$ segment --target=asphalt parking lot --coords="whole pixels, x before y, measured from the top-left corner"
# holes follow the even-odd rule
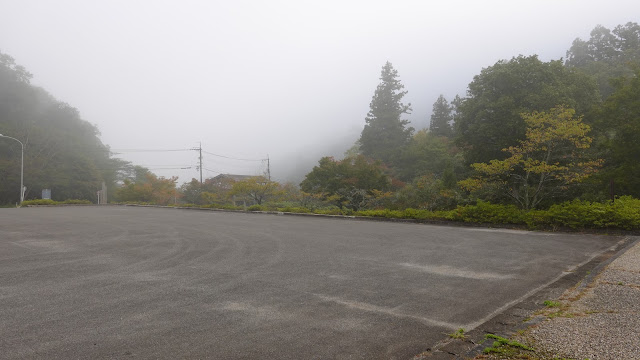
[[[287,216],[150,208],[107,206],[81,207],[0,209],[0,352],[5,359],[43,358],[112,359],[138,358],[285,359],[405,359],[423,351],[458,328],[471,329],[522,298],[616,244],[621,238],[613,236],[549,233]]]

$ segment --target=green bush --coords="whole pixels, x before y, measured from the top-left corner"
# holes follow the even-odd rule
[[[311,211],[312,210],[302,207],[297,207],[287,206],[285,207],[281,207],[277,208],[277,211],[283,212],[294,213],[310,213]]]
[[[452,220],[476,223],[503,224],[524,224],[525,220],[523,216],[523,211],[513,205],[508,205],[492,204],[487,202],[480,201],[475,205],[459,206],[450,212],[451,216],[447,217]]]
[[[404,218],[404,212],[399,210],[382,209],[378,210],[363,210],[355,212],[355,215],[360,216],[376,217],[391,218]]]
[[[200,205],[195,207],[206,208],[218,209],[227,210],[243,210],[243,207],[238,207],[233,205],[223,204],[224,205],[216,204],[210,204],[206,205]]]
[[[247,208],[247,211],[266,211],[264,207],[261,205],[259,205],[255,204],[257,205],[252,205]]]
[[[317,214],[332,215],[344,215],[342,211],[342,210],[337,207],[333,208],[317,209],[313,212]]]
[[[58,204],[58,203],[50,199],[37,199],[35,200],[27,200],[22,202],[22,206],[35,205],[54,205]]]
[[[64,201],[60,203],[63,204],[79,204],[84,205],[93,204],[92,202],[88,200],[73,199],[69,199]]]
[[[92,204],[92,202],[88,200],[72,199],[68,199],[60,202],[49,199],[36,199],[32,200],[23,201],[22,206],[35,205],[58,205],[62,204],[69,205],[79,205],[77,204],[83,205]]]
[[[627,196],[623,196],[612,202],[608,201],[603,203],[575,200],[551,206],[545,215],[545,222],[553,226],[563,226],[575,229],[588,228],[618,228],[627,230],[640,229],[640,200]]]
[[[442,220],[475,223],[526,225],[529,229],[568,227],[574,229],[616,229],[633,230],[640,229],[640,200],[627,196],[618,198],[613,202],[592,202],[577,200],[554,205],[547,210],[534,210],[524,211],[513,205],[501,205],[480,201],[475,205],[458,206],[456,209],[448,211],[433,211],[412,209],[398,210],[365,210],[357,212],[357,215],[374,217],[416,219],[421,220]]]

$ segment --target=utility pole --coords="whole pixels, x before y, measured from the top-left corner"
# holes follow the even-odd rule
[[[270,166],[270,161],[268,153],[267,155],[267,169],[268,179],[269,183],[271,181]]]
[[[201,143],[200,141],[199,150],[199,164],[200,176],[200,180],[201,186],[203,183],[203,176],[202,153],[202,148]]]

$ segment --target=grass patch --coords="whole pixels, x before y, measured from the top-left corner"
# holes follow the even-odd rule
[[[559,307],[562,305],[560,302],[548,300],[545,300],[543,303],[544,306],[548,308]]]
[[[519,342],[511,340],[492,334],[486,334],[484,339],[493,339],[494,341],[491,347],[488,347],[483,350],[483,353],[488,354],[496,354],[510,356],[514,356],[518,354],[523,350],[532,352],[535,350]]]
[[[452,333],[448,334],[449,337],[455,339],[462,339],[462,340],[466,338],[465,331],[463,328],[461,328]]]

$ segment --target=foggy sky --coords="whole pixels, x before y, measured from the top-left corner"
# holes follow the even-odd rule
[[[513,56],[538,54],[543,61],[562,58],[576,36],[587,40],[590,32],[598,23],[610,28],[638,19],[640,4],[637,0],[588,1],[570,0],[518,1],[249,1],[142,1],[0,0],[0,51],[10,55],[34,75],[32,83],[77,108],[84,119],[98,126],[103,142],[115,149],[188,149],[200,145],[208,152],[237,158],[260,159],[270,156],[274,179],[286,180],[294,170],[306,172],[324,155],[339,155],[358,138],[384,62],[391,61],[409,93],[404,100],[412,103],[413,113],[408,117],[416,128],[426,127],[434,100],[442,93],[450,100],[457,94],[464,95],[469,82],[483,68]],[[196,151],[164,153],[124,152],[119,157],[148,167],[161,176],[179,175],[181,183],[198,176]],[[264,162],[235,161],[204,154],[204,178],[221,173],[256,174],[264,170]],[[189,170],[165,169],[192,166]]]

